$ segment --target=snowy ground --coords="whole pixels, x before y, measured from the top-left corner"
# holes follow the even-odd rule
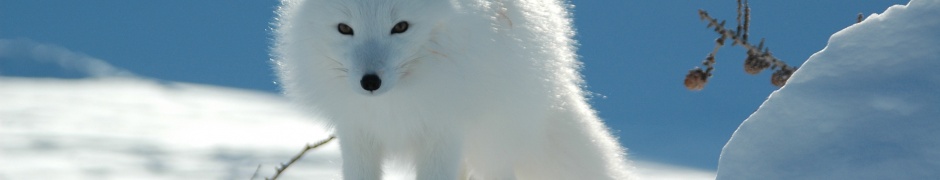
[[[906,6],[893,6],[880,15],[872,15],[862,22],[847,28],[833,35],[827,47],[811,57],[783,88],[772,94],[765,103],[740,126],[722,152],[718,172],[718,179],[937,179],[940,175],[940,98],[937,93],[940,86],[940,49],[940,0],[913,0]]]
[[[272,94],[214,86],[156,81],[136,78],[107,78],[63,79],[0,77],[0,180],[43,179],[234,179],[249,180],[261,164],[257,179],[272,175],[274,165],[286,161],[300,150],[303,145],[326,138],[329,133],[305,115],[293,109],[282,97]],[[291,167],[282,179],[337,179],[341,163],[337,143],[333,142],[322,148],[311,152],[297,165]],[[714,179],[715,173],[651,162],[637,162],[639,174],[645,179]],[[414,179],[404,168],[391,166],[388,179]]]

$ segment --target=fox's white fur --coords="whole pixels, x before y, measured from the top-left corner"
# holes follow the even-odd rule
[[[626,164],[624,152],[586,101],[579,69],[567,3],[557,0],[282,0],[275,26],[274,62],[286,95],[323,117],[334,128],[342,150],[344,179],[381,179],[383,162],[389,159],[403,159],[413,165],[417,179],[630,179],[632,167]],[[363,84],[365,74],[376,74],[382,82],[378,89],[367,90]],[[390,33],[393,26],[402,21],[409,23],[407,31],[400,33]],[[344,35],[337,30],[340,23],[348,25],[353,33]]]

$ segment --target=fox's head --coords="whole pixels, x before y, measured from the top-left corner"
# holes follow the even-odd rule
[[[448,12],[452,10],[448,1],[400,0],[309,0],[296,5],[300,6],[295,15],[286,16],[293,19],[294,41],[310,42],[308,47],[313,60],[323,61],[318,64],[314,71],[334,71],[347,80],[351,90],[366,95],[379,95],[392,89],[400,79],[407,78],[413,66],[431,53],[426,46],[434,42],[436,30],[444,20]]]

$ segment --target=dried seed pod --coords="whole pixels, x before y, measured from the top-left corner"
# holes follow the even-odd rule
[[[787,67],[783,67],[772,74],[771,79],[771,83],[776,86],[781,87],[786,84],[786,83],[793,73],[795,72],[796,68]]]
[[[746,73],[753,75],[755,75],[759,73],[764,69],[770,67],[771,63],[765,60],[765,58],[761,57],[762,56],[756,54],[748,53],[748,57],[746,59],[744,63],[744,69]]]
[[[686,88],[690,90],[697,91],[703,89],[707,81],[709,75],[704,71],[697,67],[691,70],[690,70],[685,79],[684,84]]]

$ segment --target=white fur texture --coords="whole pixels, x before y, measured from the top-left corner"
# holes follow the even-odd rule
[[[344,179],[382,179],[382,163],[390,159],[399,159],[413,164],[417,179],[630,179],[632,167],[627,165],[623,150],[587,103],[579,72],[580,62],[576,60],[574,34],[565,2],[553,0],[282,0],[275,26],[274,59],[285,93],[308,110],[321,115],[334,127],[342,150]],[[380,88],[374,91],[363,90],[359,82],[366,73],[376,73],[382,80]],[[389,33],[393,26],[403,20],[411,25],[406,32],[398,34]],[[353,35],[343,35],[336,30],[339,23],[348,24],[353,30]]]

